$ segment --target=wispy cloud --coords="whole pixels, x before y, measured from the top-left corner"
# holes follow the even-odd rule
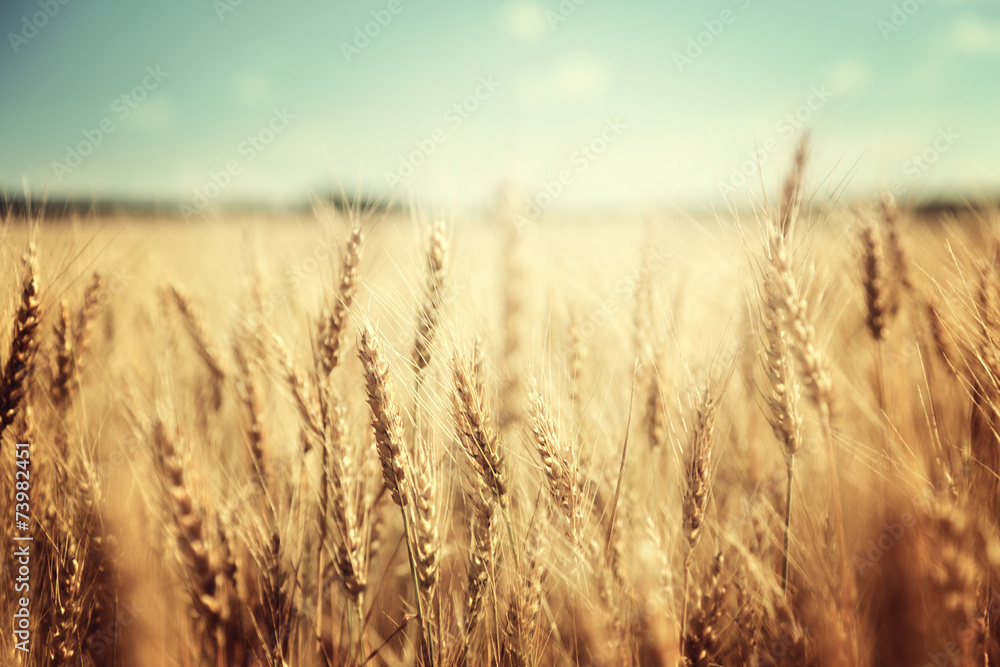
[[[252,108],[274,104],[271,81],[264,73],[256,71],[245,70],[235,74],[229,81],[229,91],[233,99],[242,106]]]
[[[832,89],[839,94],[855,92],[867,88],[872,81],[872,68],[868,62],[856,57],[848,57],[835,61],[828,69],[828,80]]]
[[[514,2],[505,6],[503,10],[503,25],[508,33],[519,39],[527,41],[535,41],[541,39],[546,33],[548,28],[543,8],[538,3],[530,2]]]
[[[174,127],[175,115],[175,107],[167,98],[159,97],[150,100],[135,109],[126,120],[122,121],[122,129],[129,131],[156,133],[161,133],[169,131]]]
[[[580,101],[594,100],[600,97],[606,92],[612,77],[611,67],[604,58],[590,53],[577,53],[564,56],[547,65],[531,71],[516,84],[517,102],[524,107],[543,106],[553,102]]]
[[[987,55],[1000,58],[1000,23],[992,23],[980,17],[969,15],[962,15],[952,24],[950,32],[950,40],[953,47],[960,52],[979,55]]]

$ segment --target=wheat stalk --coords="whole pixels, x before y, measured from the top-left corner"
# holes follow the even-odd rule
[[[77,312],[76,321],[73,330],[73,346],[76,350],[76,366],[80,366],[83,356],[88,349],[94,321],[101,304],[101,300],[103,295],[104,281],[103,275],[98,271],[94,271],[85,289],[83,300]]]
[[[683,644],[685,658],[688,665],[699,667],[707,667],[713,663],[711,659],[717,647],[719,636],[719,624],[721,619],[726,588],[720,581],[724,560],[720,551],[714,558],[707,589],[700,597],[698,607]]]
[[[886,335],[888,313],[885,286],[884,252],[881,239],[875,226],[871,220],[866,220],[861,229],[860,234],[863,251],[863,282],[867,312],[866,324],[871,335],[875,341],[883,341]]]
[[[273,341],[284,376],[287,385],[292,393],[293,398],[301,419],[307,429],[306,434],[307,449],[310,449],[323,439],[325,430],[321,408],[315,395],[312,384],[307,382],[306,378],[294,361],[287,347],[281,338],[275,335]]]
[[[653,355],[653,361],[648,372],[649,381],[647,389],[646,409],[645,416],[646,432],[650,448],[655,451],[661,447],[666,436],[667,424],[667,417],[665,401],[664,383],[661,379],[661,373],[664,365],[662,354],[657,350]]]
[[[453,394],[455,421],[460,443],[475,467],[485,485],[502,505],[506,505],[508,492],[507,475],[498,436],[492,429],[490,415],[479,373],[475,371],[468,360],[456,352],[453,357],[454,390]]]
[[[227,374],[219,354],[210,336],[202,318],[188,296],[181,291],[178,287],[171,285],[168,290],[182,317],[183,322],[195,346],[196,350],[208,369],[213,381],[213,406],[216,410],[221,406],[222,398],[222,390]]]
[[[684,561],[684,585],[681,615],[681,642],[686,641],[688,594],[692,559],[692,555],[701,535],[712,482],[712,457],[718,402],[709,389],[705,389],[698,406],[687,457],[683,509],[684,536],[687,543],[687,549]]]
[[[21,288],[21,298],[14,320],[14,326],[7,358],[0,381],[0,436],[14,421],[27,391],[27,385],[33,373],[39,342],[38,327],[41,315],[41,309],[38,288],[35,249],[31,244],[24,259],[24,272]]]
[[[769,231],[768,259],[774,274],[778,300],[793,344],[791,348],[810,399],[816,406],[820,414],[820,422],[827,451],[831,491],[831,506],[835,532],[837,536],[842,603],[841,612],[846,615],[852,606],[852,588],[848,573],[846,547],[838,470],[833,439],[832,418],[833,387],[828,368],[828,364],[816,341],[815,331],[807,316],[807,302],[799,294],[798,283],[794,275],[784,238],[771,227]]]
[[[413,364],[419,378],[431,360],[431,347],[435,334],[443,297],[448,247],[445,223],[439,220],[434,226],[426,259],[427,273],[424,298],[417,316],[416,333],[412,355]]]
[[[580,482],[575,459],[571,450],[565,448],[558,436],[557,428],[533,379],[529,385],[529,410],[531,418],[532,431],[548,487],[551,500],[563,515],[566,522],[566,533],[574,549],[579,544],[583,521],[582,512],[582,504],[579,491]]]
[[[320,351],[320,359],[323,370],[329,375],[340,362],[342,351],[342,340],[358,280],[358,269],[361,258],[363,236],[359,223],[352,226],[351,235],[341,260],[341,273],[337,298],[330,312],[323,315],[320,322],[318,346]]]
[[[495,570],[499,547],[498,541],[499,533],[496,529],[496,516],[497,504],[493,494],[480,477],[476,477],[471,489],[466,494],[472,507],[471,533],[472,537],[472,546],[470,550],[465,599],[465,619],[463,627],[463,652],[467,660],[471,651],[474,634],[483,617],[485,595],[491,572],[491,568]]]
[[[435,662],[432,634],[422,601],[421,575],[419,570],[417,537],[414,533],[414,520],[407,511],[412,491],[409,476],[406,471],[409,465],[404,444],[400,406],[397,401],[394,385],[378,339],[367,324],[360,335],[358,351],[364,370],[367,397],[372,415],[372,424],[384,485],[392,499],[401,509],[404,531],[417,606],[424,637],[428,644],[431,664]],[[421,491],[426,491],[426,482],[423,482]]]
[[[247,430],[248,442],[253,464],[253,470],[262,488],[268,496],[268,501],[272,502],[269,478],[269,456],[266,427],[264,421],[264,407],[260,388],[245,349],[238,342],[234,342],[233,350],[239,375],[238,392],[249,426]]]
[[[792,168],[789,172],[783,184],[781,206],[778,217],[778,228],[781,235],[785,238],[790,238],[794,230],[794,225],[798,218],[802,197],[803,177],[809,149],[808,136],[804,133],[798,142]]]
[[[889,311],[893,316],[901,305],[903,295],[914,290],[914,285],[911,274],[909,254],[903,243],[900,228],[898,207],[891,191],[885,190],[882,194],[880,203],[882,215],[886,230],[886,244],[896,279]]]
[[[413,502],[415,534],[415,558],[417,573],[421,591],[425,597],[428,616],[433,616],[433,602],[439,579],[439,555],[441,548],[441,542],[438,524],[438,508],[439,502],[436,466],[429,442],[420,440],[416,443],[413,471]],[[434,618],[429,618],[428,622],[433,622]]]
[[[794,465],[795,455],[802,443],[801,430],[802,419],[798,412],[799,388],[793,373],[788,340],[776,286],[770,271],[766,269],[762,293],[762,323],[765,347],[764,364],[769,390],[765,398],[769,411],[768,417],[775,436],[782,445],[785,458],[787,479],[782,562],[782,590],[786,592],[789,572],[789,549]]]
[[[225,619],[225,606],[219,594],[219,584],[222,574],[212,556],[210,543],[206,534],[205,516],[193,496],[184,469],[184,464],[174,442],[174,438],[163,421],[158,418],[154,424],[152,437],[157,468],[166,486],[171,514],[176,532],[176,545],[190,580],[189,590],[192,607],[201,623],[204,635],[212,644],[219,655],[225,652],[225,637],[221,632]]]
[[[379,459],[382,468],[384,485],[397,505],[404,508],[408,501],[409,493],[407,481],[403,435],[400,411],[393,382],[379,341],[369,327],[364,326],[359,341],[359,356],[364,368],[367,396],[372,415],[372,422]]]
[[[62,408],[68,404],[75,390],[74,382],[76,374],[76,358],[74,350],[74,341],[68,303],[64,300],[60,300],[59,318],[54,328],[54,333],[56,338],[55,357],[54,363],[55,369],[55,374],[52,380],[51,389],[52,400],[58,406]]]

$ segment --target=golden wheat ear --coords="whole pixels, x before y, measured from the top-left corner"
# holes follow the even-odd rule
[[[27,390],[27,385],[33,373],[40,337],[38,328],[41,314],[37,275],[37,263],[34,245],[30,244],[25,256],[20,301],[15,315],[14,324],[8,355],[0,382],[0,436],[14,422]]]
[[[94,322],[101,307],[101,302],[104,295],[104,278],[101,272],[94,271],[85,289],[83,300],[77,312],[75,324],[73,328],[73,346],[77,351],[77,366],[81,365],[82,355],[88,350]]]
[[[504,507],[508,501],[508,476],[498,436],[492,426],[490,413],[485,398],[482,378],[467,358],[455,352],[453,359],[454,390],[453,394],[455,423],[460,443],[474,466],[483,483]]]
[[[435,336],[442,303],[448,253],[448,242],[446,236],[446,227],[444,221],[439,221],[435,224],[431,237],[426,259],[427,273],[424,298],[417,315],[416,332],[412,357],[414,367],[419,377],[430,363],[431,357],[431,347]]]
[[[219,585],[222,575],[213,556],[204,513],[192,493],[182,454],[179,450],[173,432],[162,419],[157,418],[153,426],[152,441],[157,471],[162,478],[167,495],[167,502],[176,533],[174,542],[187,579],[190,603],[205,637],[221,652],[219,631],[225,622],[223,601],[220,596]]]
[[[905,293],[914,291],[915,287],[912,277],[910,255],[904,243],[901,228],[899,208],[891,191],[887,190],[882,193],[880,203],[883,221],[886,229],[886,242],[888,253],[895,276],[896,286],[892,307],[893,311],[901,305],[902,298]]]
[[[340,362],[342,354],[342,342],[358,282],[359,268],[362,252],[363,235],[359,223],[352,227],[351,235],[341,260],[341,272],[336,301],[328,313],[324,313],[320,320],[318,345],[321,366],[328,376]]]
[[[61,408],[68,404],[75,390],[76,364],[76,356],[74,348],[74,338],[72,334],[68,303],[64,299],[60,303],[59,318],[54,328],[54,334],[56,339],[54,361],[53,359],[54,375],[52,379],[50,393],[54,404]]]
[[[862,270],[866,309],[866,323],[870,334],[875,341],[882,341],[887,334],[888,318],[888,305],[886,292],[884,251],[881,236],[873,221],[867,218],[862,224],[860,235],[862,250]]]
[[[565,532],[574,550],[580,543],[583,526],[583,503],[580,491],[581,482],[574,452],[566,446],[561,439],[555,421],[552,417],[543,398],[538,391],[534,378],[529,382],[529,412],[531,417],[532,431],[536,447],[548,486],[551,501],[563,516]]]
[[[185,327],[188,332],[198,354],[209,371],[212,378],[212,395],[213,407],[216,411],[221,407],[224,383],[228,375],[220,354],[200,314],[191,299],[176,286],[170,285],[169,294],[176,306]]]
[[[778,228],[781,235],[785,238],[790,238],[794,230],[794,225],[798,218],[801,205],[804,174],[809,152],[808,134],[802,134],[797,146],[792,168],[789,172],[783,185],[781,205],[778,217]]]
[[[383,481],[394,502],[402,507],[408,503],[409,493],[405,461],[406,455],[404,444],[400,406],[397,401],[394,385],[379,340],[366,324],[360,336],[358,354],[364,368],[367,398],[372,414],[372,422],[379,459],[383,473]]]

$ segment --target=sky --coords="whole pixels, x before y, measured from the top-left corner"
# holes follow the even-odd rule
[[[8,192],[176,201],[199,210],[234,201],[293,202],[340,188],[385,200],[478,205],[491,199],[502,182],[518,187],[540,214],[573,208],[679,206],[752,196],[763,187],[775,192],[803,129],[813,142],[808,184],[823,197],[891,188],[902,198],[995,193],[1000,183],[1000,3],[983,0],[811,1],[718,0],[707,2],[572,0],[461,2],[457,0],[388,0],[341,2],[226,0],[141,1],[11,0],[0,3],[0,185]]]

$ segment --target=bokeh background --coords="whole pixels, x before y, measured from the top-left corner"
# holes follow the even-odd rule
[[[802,129],[809,129],[813,144],[812,182],[820,197],[835,199],[890,186],[900,198],[992,198],[1000,181],[1000,3],[973,0],[801,2],[722,0],[706,3],[570,0],[471,3],[441,0],[277,3],[246,0],[157,3],[20,0],[0,4],[0,110],[0,183],[9,196],[45,192],[46,196],[160,202],[169,209],[186,204],[201,213],[231,204],[292,205],[334,191],[390,203],[423,202],[452,207],[479,206],[505,181],[523,190],[530,204],[543,191],[541,214],[615,208],[720,206],[778,186]]]

